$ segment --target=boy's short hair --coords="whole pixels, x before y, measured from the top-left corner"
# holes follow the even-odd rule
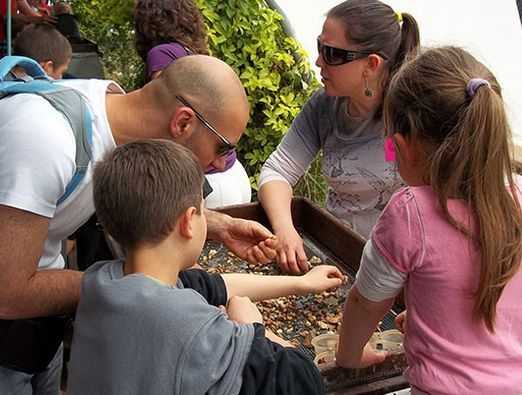
[[[126,250],[148,244],[157,244],[166,238],[174,229],[180,215],[191,206],[196,207],[199,213],[202,197],[203,173],[193,153],[180,145],[168,140],[140,140],[120,146],[105,156],[103,160],[96,164],[94,171],[94,202],[98,219],[108,233]]]
[[[19,34],[14,42],[13,51],[14,55],[30,57],[38,62],[43,62],[52,61],[55,68],[56,67],[64,65],[72,58],[72,48],[67,38],[60,33],[57,29],[49,25],[43,24],[32,24],[23,29]]]

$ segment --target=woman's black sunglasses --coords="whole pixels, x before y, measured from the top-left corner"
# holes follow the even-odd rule
[[[338,48],[326,45],[321,43],[319,37],[317,40],[317,45],[318,51],[327,65],[331,65],[333,66],[345,64],[358,59],[364,58],[376,52],[355,51]],[[383,54],[375,53],[384,59],[388,58],[382,55]]]

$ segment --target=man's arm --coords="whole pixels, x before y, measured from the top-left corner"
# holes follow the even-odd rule
[[[55,270],[37,271],[38,263],[43,251],[44,243],[47,237],[49,222],[48,218],[11,207],[0,205],[0,274],[0,319],[18,319],[59,314],[75,311],[79,298],[82,273],[76,271],[66,270]]]

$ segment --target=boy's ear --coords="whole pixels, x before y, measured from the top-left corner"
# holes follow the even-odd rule
[[[47,61],[41,62],[39,63],[46,73],[47,74],[49,75],[53,73],[54,71],[54,65],[53,61],[49,60]]]
[[[193,221],[194,217],[197,213],[196,207],[189,207],[180,217],[178,223],[179,228],[179,232],[181,236],[187,239],[192,239],[194,235],[193,232]]]
[[[192,133],[194,129],[195,114],[192,111],[192,110],[186,107],[179,107],[175,112],[170,122],[170,132],[175,141],[179,142],[188,138]]]

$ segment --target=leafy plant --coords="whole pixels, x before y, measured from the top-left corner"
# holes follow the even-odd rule
[[[211,53],[229,64],[238,74],[246,90],[251,107],[251,118],[244,136],[240,141],[238,154],[250,177],[253,188],[257,191],[257,179],[262,165],[277,146],[293,120],[318,84],[309,66],[306,54],[298,42],[287,35],[282,26],[282,16],[268,6],[265,0],[195,0],[205,19]],[[134,89],[143,84],[143,65],[134,49],[134,36],[132,20],[133,0],[94,0],[87,2],[80,0],[72,0],[71,4],[79,17],[83,34],[98,44],[103,54],[106,77],[116,80],[126,89]],[[320,173],[320,158],[311,166],[311,170],[300,183],[296,191],[321,203],[324,199],[326,188]]]
[[[239,155],[248,172],[251,176],[251,184],[257,190],[257,177],[262,165],[274,150],[289,127],[291,123],[313,91],[319,86],[310,69],[305,52],[295,39],[287,35],[282,26],[282,16],[276,11],[270,8],[264,0],[195,0],[204,16],[208,30],[209,44],[213,55],[225,61],[235,69],[245,87],[251,107],[251,120],[239,146]]]
[[[80,22],[80,26],[83,36],[97,44],[102,55],[101,59],[106,73],[106,78],[115,80],[127,90],[133,90],[143,84],[143,65],[134,48],[133,13],[134,0],[93,0],[89,1],[79,0],[71,0],[70,3]]]

